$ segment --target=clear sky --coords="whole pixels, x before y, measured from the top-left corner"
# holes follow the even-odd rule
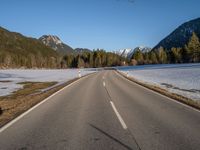
[[[147,46],[154,47],[160,40],[166,36],[178,26],[187,21],[200,17],[200,0],[133,0],[113,0],[0,0],[0,26],[8,29],[9,30],[19,32],[27,36],[38,38],[44,34],[51,34],[59,36],[63,42],[75,48],[79,47],[92,49],[97,48],[103,48],[107,50],[115,50],[123,48],[134,48],[137,46]]]

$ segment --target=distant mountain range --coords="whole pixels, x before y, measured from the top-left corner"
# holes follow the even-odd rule
[[[151,51],[153,49],[149,47],[139,46],[141,47],[137,47],[133,50],[135,51],[138,50],[142,52],[142,53],[146,53]]]
[[[134,50],[135,49],[127,48],[126,49],[122,49],[114,51],[112,52],[120,56],[127,58],[132,55],[132,54]]]
[[[74,49],[66,44],[60,40],[60,38],[54,35],[44,35],[38,39],[27,37],[19,33],[9,31],[1,27],[0,28],[0,68],[16,68],[20,67],[35,68],[33,67],[40,68],[59,68],[60,63],[63,56],[67,54],[71,54],[76,56],[77,54],[81,54],[84,52],[91,52],[91,50],[84,48],[78,48]],[[200,18],[198,18],[185,23],[180,26],[169,35],[157,44],[153,49],[154,50],[160,47],[162,47],[169,50],[173,47],[184,47],[188,42],[191,36],[194,31],[200,39]],[[134,52],[140,50],[143,54],[152,50],[152,49],[148,47],[141,46],[133,49],[132,48],[128,49],[123,49],[112,52],[129,59],[132,57]]]
[[[75,49],[74,50],[75,55],[76,54],[80,54],[86,52],[91,52],[91,50],[86,48],[77,48]]]
[[[192,20],[183,24],[176,29],[169,35],[157,44],[153,49],[158,49],[156,48],[162,47],[169,50],[173,47],[178,47],[183,48],[188,42],[193,32],[195,32],[199,38],[200,36],[200,18],[198,18],[193,20]]]
[[[135,51],[138,50],[142,52],[143,53],[151,51],[151,48],[142,46],[138,46],[140,47],[137,47],[133,49],[130,48],[126,49],[122,49],[115,51],[113,51],[114,53],[119,55],[128,59],[131,59],[132,56]]]

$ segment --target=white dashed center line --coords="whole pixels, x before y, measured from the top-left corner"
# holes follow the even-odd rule
[[[103,84],[104,88],[106,85],[104,81]]]
[[[116,115],[119,120],[119,121],[124,129],[125,129],[126,131],[127,127],[124,121],[119,113],[116,108],[113,102],[111,100],[110,102],[112,107]]]

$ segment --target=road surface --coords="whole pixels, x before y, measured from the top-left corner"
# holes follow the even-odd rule
[[[0,135],[0,150],[26,150],[33,149],[38,150],[43,149],[62,150],[60,149],[75,150],[135,150],[139,149],[144,150],[200,150],[200,112],[178,103],[152,91],[138,85],[126,79],[114,71],[103,71],[98,73],[82,78],[49,99],[34,109],[5,129],[1,130]]]

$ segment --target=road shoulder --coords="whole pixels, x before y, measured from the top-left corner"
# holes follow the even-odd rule
[[[160,94],[163,96],[167,96],[166,97],[177,102],[193,108],[197,110],[200,110],[200,103],[199,103],[196,101],[182,96],[174,93],[172,93],[164,89],[163,89],[160,87],[153,85],[142,82],[138,80],[133,77],[128,76],[124,73],[120,72],[121,71],[116,70],[116,73],[128,80],[133,82],[143,87]]]
[[[90,75],[94,74],[95,73],[91,73],[80,78],[75,78],[64,83],[56,86],[51,87],[55,83],[47,83],[49,82],[39,83],[40,82],[30,83],[33,84],[37,84],[36,87],[39,84],[42,84],[41,87],[46,87],[47,89],[49,85],[50,88],[48,90],[40,91],[41,92],[29,91],[34,89],[33,88],[29,89],[29,88],[22,89],[20,92],[20,89],[17,93],[17,96],[16,94],[1,98],[0,100],[0,104],[2,112],[0,115],[0,129],[10,122],[14,119],[15,119],[21,115],[22,115],[40,103],[51,97],[58,92],[61,91],[68,86],[81,79]],[[20,93],[24,92],[23,93],[23,94]],[[45,85],[46,83],[46,86],[43,85]]]

